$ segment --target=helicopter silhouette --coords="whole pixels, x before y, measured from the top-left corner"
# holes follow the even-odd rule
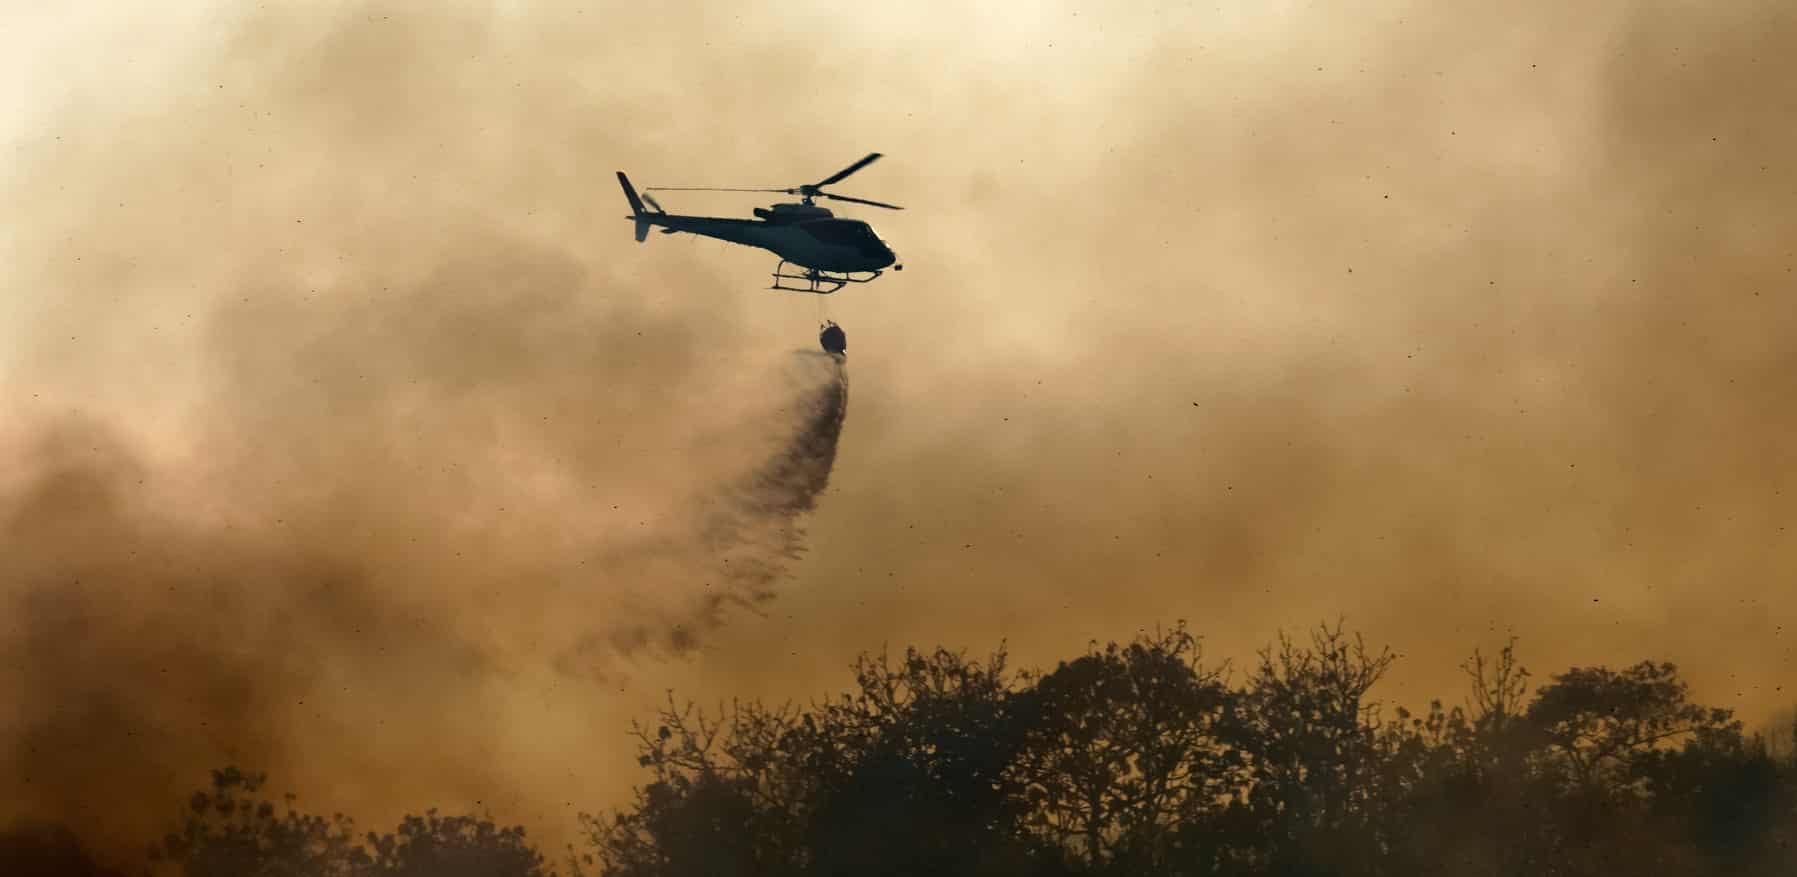
[[[834,194],[823,190],[881,158],[881,153],[873,153],[817,183],[784,188],[651,187],[639,195],[623,171],[616,172],[632,211],[636,241],[645,242],[650,228],[659,226],[663,234],[687,233],[768,250],[781,257],[769,289],[820,294],[832,294],[850,283],[867,283],[881,276],[886,268],[904,270],[890,246],[864,221],[837,217],[827,208],[815,205],[815,199],[822,198],[898,210],[898,205]],[[753,208],[754,219],[669,214],[649,195],[650,191],[716,191],[781,193],[800,196],[800,202]],[[803,270],[799,273],[786,273],[789,265]],[[804,286],[786,285],[784,281],[803,282]]]

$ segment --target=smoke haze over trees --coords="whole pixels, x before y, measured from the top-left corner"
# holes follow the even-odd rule
[[[1797,656],[1797,407],[1790,404],[1797,321],[1797,19],[1789,0],[1274,3],[642,2],[74,0],[11,5],[0,38],[0,815],[79,827],[79,835],[31,834],[41,855],[135,863],[214,767],[252,768],[307,809],[391,833],[426,806],[524,823],[556,867],[578,811],[628,802],[639,768],[610,735],[674,688],[699,700],[782,700],[842,685],[838,667],[878,643],[1007,643],[1017,664],[1049,667],[1090,638],[1126,640],[1145,618],[1202,618],[1208,654],[1249,657],[1267,632],[1342,613],[1405,653],[1374,690],[1414,706],[1456,689],[1464,649],[1519,634],[1539,668],[1610,666],[1618,676],[1577,676],[1595,701],[1629,690],[1669,703],[1659,670],[1626,671],[1643,655],[1675,663],[1693,702],[1734,706],[1753,729],[1790,704]],[[827,774],[831,799],[853,800],[875,775],[956,817],[976,809],[1017,828],[996,855],[1178,848],[1181,826],[1252,763],[1320,827],[1301,835],[1248,799],[1236,813],[1293,853],[1355,843],[1358,813],[1443,814],[1400,776],[1360,786],[1389,743],[1296,717],[1310,701],[1284,677],[1356,672],[1275,649],[1271,664],[1189,684],[1161,665],[1166,712],[1132,715],[1123,683],[1056,681],[1035,698],[1112,722],[1069,728],[995,714],[967,725],[1016,734],[945,767],[911,763],[936,746],[927,728]],[[810,368],[816,304],[765,294],[766,254],[678,237],[632,241],[612,170],[648,184],[790,185],[875,149],[888,156],[851,191],[909,208],[865,214],[906,258],[907,272],[829,299],[856,342],[854,411],[816,516],[744,524],[745,509],[801,509],[818,470],[780,465],[797,429],[829,434],[831,371]],[[1264,727],[1199,765],[1211,791],[1149,790],[1123,814],[1090,801],[1119,765],[1018,792],[992,763],[1074,769],[1071,738],[1102,754],[1126,723],[1232,735],[1247,703]],[[1497,777],[1626,779],[1613,752],[1552,750],[1545,734],[1659,733],[1576,721],[1563,699],[1518,751],[1482,741]],[[1682,838],[1708,804],[1681,792],[1672,811],[1625,810]],[[976,803],[934,799],[936,773],[994,778]],[[747,216],[750,199],[671,194],[671,209]],[[1492,816],[1527,827],[1546,791],[1518,785]],[[1450,822],[1439,839],[1496,857],[1498,829],[1469,838]],[[1306,758],[1325,745],[1346,760],[1312,790]],[[875,833],[836,811],[800,835]],[[1431,743],[1413,773],[1468,760]],[[787,472],[799,490],[753,494],[767,473]],[[1453,807],[1473,781],[1454,779],[1433,793]],[[1124,823],[1156,840],[1116,847]]]
[[[1414,711],[1382,701],[1375,689],[1396,658],[1335,625],[1280,639],[1241,669],[1204,663],[1199,639],[1183,625],[1090,649],[1046,672],[1013,669],[1003,648],[982,659],[938,648],[861,658],[849,690],[803,705],[738,701],[710,713],[675,699],[633,734],[644,779],[629,807],[581,818],[583,838],[560,855],[545,855],[524,831],[483,816],[408,815],[393,833],[358,832],[347,816],[320,817],[263,796],[263,777],[226,768],[192,798],[154,853],[154,869],[187,877],[254,875],[544,877],[555,872],[610,877],[726,877],[730,875],[1469,875],[1781,875],[1797,866],[1797,760],[1744,729],[1728,710],[1693,703],[1675,666],[1648,661],[1621,668],[1574,667],[1538,680],[1520,663],[1514,644],[1464,662],[1465,696]],[[50,863],[97,875],[70,834],[39,830],[9,834],[2,849],[18,863]]]
[[[1534,684],[1511,646],[1461,665],[1470,689],[1462,704],[1434,700],[1420,713],[1379,701],[1373,691],[1396,657],[1326,624],[1300,639],[1282,637],[1239,675],[1201,663],[1197,639],[1182,626],[1093,649],[1044,673],[1010,671],[1003,650],[983,660],[941,650],[859,662],[854,691],[800,710],[739,703],[712,717],[672,706],[638,734],[644,763],[654,775],[630,811],[585,822],[606,874],[633,877],[714,874],[1087,874],[1450,875],[1782,874],[1797,866],[1797,759],[1773,757],[1763,736],[1745,735],[1730,711],[1692,703],[1675,666],[1645,661],[1625,668],[1574,667]]]

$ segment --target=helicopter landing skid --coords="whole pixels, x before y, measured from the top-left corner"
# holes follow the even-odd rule
[[[789,262],[782,260],[773,275],[774,283],[767,289],[776,290],[813,293],[823,295],[834,293],[850,283],[867,283],[879,277],[883,272],[878,270],[867,272],[832,272],[810,268],[804,269],[804,274],[783,273]],[[806,286],[788,286],[781,282],[787,280],[804,282]],[[865,277],[855,277],[855,273],[869,274]]]

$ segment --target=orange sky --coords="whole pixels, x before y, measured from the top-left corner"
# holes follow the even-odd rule
[[[96,787],[110,762],[47,751],[133,752],[146,803],[120,824],[149,824],[224,757],[268,767],[306,800],[380,821],[404,808],[480,802],[548,831],[618,799],[636,777],[622,729],[673,685],[697,697],[801,697],[846,684],[848,659],[880,644],[1010,645],[1024,664],[1184,617],[1218,657],[1245,658],[1279,631],[1337,617],[1403,653],[1388,698],[1458,697],[1457,660],[1514,632],[1535,671],[1654,658],[1681,664],[1701,696],[1756,721],[1794,700],[1797,443],[1789,389],[1796,369],[1797,19],[1777,4],[1529,3],[1042,5],[969,13],[959,4],[501,4],[398,12],[379,4],[268,4],[269,8],[94,4],[69,15],[23,14],[4,41],[5,292],[0,303],[0,584],[9,667],[0,692],[23,707],[0,723],[17,764],[57,765],[22,782],[24,807],[74,807],[42,777],[68,769]],[[849,330],[853,392],[832,486],[809,524],[810,550],[768,609],[707,634],[695,658],[618,658],[596,678],[559,674],[555,659],[583,634],[675,619],[703,597],[707,564],[693,515],[780,442],[821,307]],[[612,170],[648,185],[789,185],[822,177],[872,149],[888,156],[837,189],[908,206],[903,213],[855,209],[898,249],[907,270],[819,302],[761,291],[772,256],[680,236],[633,243]],[[670,192],[669,210],[745,215],[753,197]]]

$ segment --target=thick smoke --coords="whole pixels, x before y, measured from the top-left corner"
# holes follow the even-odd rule
[[[801,696],[840,685],[845,662],[879,643],[1012,644],[1020,661],[1046,660],[1169,618],[1188,617],[1217,654],[1247,656],[1275,631],[1338,616],[1405,651],[1390,698],[1453,696],[1464,653],[1515,632],[1532,667],[1671,659],[1689,672],[1697,696],[1761,719],[1791,700],[1797,503],[1791,386],[1797,31],[1785,3],[1274,3],[969,5],[946,0],[877,7],[836,3],[482,5],[272,4],[253,12],[94,4],[95,36],[1,56],[37,59],[0,99],[22,106],[6,151],[0,487],[7,499],[5,648],[46,663],[61,692],[30,713],[103,717],[156,704],[168,753],[125,777],[156,801],[109,795],[143,824],[230,748],[319,805],[379,820],[393,807],[482,801],[546,830],[621,797],[636,774],[615,734],[674,682],[698,696]],[[785,381],[801,307],[751,291],[769,264],[757,254],[679,238],[631,242],[611,170],[647,185],[785,185],[814,180],[873,148],[889,157],[837,189],[909,208],[872,215],[908,270],[833,298],[856,341],[856,425],[791,586],[769,604],[706,547],[746,538],[780,558],[781,535],[709,527],[739,514],[727,496],[788,442],[807,383]],[[84,804],[114,788],[98,765],[85,781],[20,799]],[[669,193],[669,209],[740,216],[734,196]],[[694,659],[658,669],[652,659],[677,651],[676,622],[701,639]],[[707,604],[766,618],[712,627]]]
[[[129,860],[209,769],[229,762],[267,771],[304,799],[380,821],[417,806],[490,806],[499,817],[546,825],[595,788],[622,787],[629,756],[609,740],[656,691],[654,659],[698,649],[709,632],[773,596],[802,543],[802,519],[826,484],[847,398],[839,366],[788,353],[807,324],[761,331],[744,315],[793,304],[706,269],[691,247],[633,244],[615,185],[574,194],[568,182],[604,178],[629,156],[573,131],[541,139],[545,108],[519,103],[512,84],[460,66],[465,49],[505,57],[504,24],[448,10],[402,22],[306,8],[252,14],[197,42],[147,110],[100,95],[57,109],[17,153],[36,173],[8,182],[19,215],[12,278],[34,293],[4,355],[8,416],[0,425],[0,700],[13,706],[0,721],[0,825],[22,816],[77,826],[96,849]]]
[[[396,748],[408,737],[434,735],[435,715],[474,706],[481,686],[532,675],[530,664],[560,658],[562,670],[615,683],[628,676],[626,660],[691,651],[708,630],[777,595],[779,580],[802,549],[802,521],[827,483],[847,403],[841,365],[805,358],[803,369],[785,368],[782,404],[734,423],[709,441],[755,447],[773,441],[764,462],[661,511],[653,527],[624,527],[581,509],[579,498],[512,496],[421,441],[388,446],[400,429],[390,399],[355,412],[364,434],[232,424],[259,447],[238,458],[179,467],[149,463],[105,424],[79,416],[53,421],[12,457],[25,476],[0,507],[0,542],[7,546],[4,687],[11,711],[1,755],[12,811],[100,830],[102,846],[142,837],[208,763],[286,764],[348,755],[316,753],[295,737],[305,729],[342,734],[355,713],[392,725]],[[432,442],[472,455],[466,426],[427,430]],[[221,466],[241,493],[210,485],[196,496],[179,487],[186,480],[217,478]],[[535,537],[533,554],[517,551],[523,527],[556,529]],[[492,729],[462,726],[458,741],[482,740]],[[297,380],[317,375],[304,361],[292,360]],[[491,509],[469,510],[481,496],[494,497]],[[465,506],[439,493],[467,491]],[[338,479],[333,460],[359,476]],[[504,787],[504,769],[481,782]]]
[[[1011,642],[1021,660],[1053,660],[1102,630],[1118,637],[1171,616],[1191,618],[1216,653],[1247,657],[1272,634],[1337,616],[1404,651],[1388,696],[1416,702],[1459,692],[1458,660],[1515,632],[1532,667],[1671,659],[1691,673],[1698,696],[1739,707],[1751,723],[1792,698],[1797,606],[1784,596],[1797,562],[1790,378],[1797,333],[1792,266],[1797,19],[1780,3],[1476,4],[1124,6],[1109,14],[1069,6],[967,39],[981,48],[939,64],[967,82],[967,97],[934,101],[930,116],[968,157],[936,152],[927,186],[957,238],[957,289],[913,310],[962,316],[929,324],[932,356],[858,360],[857,379],[897,389],[857,397],[857,430],[895,437],[844,470],[805,577],[868,586],[799,589],[788,620],[734,630],[709,682],[717,691],[781,693],[833,685],[842,662],[872,642]],[[995,92],[1014,99],[980,135],[958,127],[958,109]],[[1026,97],[1005,74],[1026,69],[1043,83]],[[812,647],[791,656],[781,645],[802,636]]]

